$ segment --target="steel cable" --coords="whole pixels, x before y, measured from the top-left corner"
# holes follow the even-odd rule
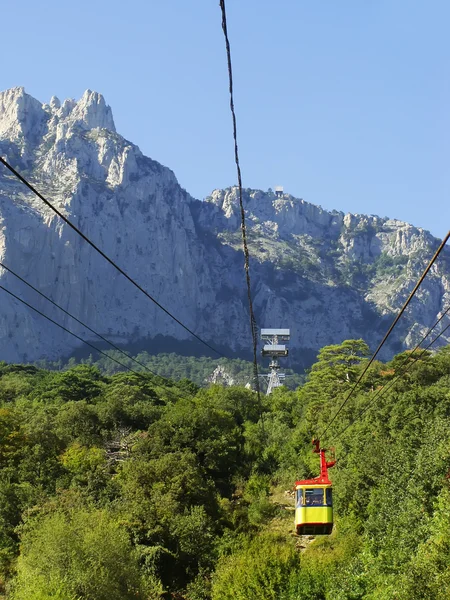
[[[450,236],[450,230],[441,243],[416,284],[386,333],[375,352],[365,367],[355,383],[334,415],[318,438],[323,437],[355,391],[360,382],[378,354],[414,296],[426,276],[443,249]]]
[[[195,338],[215,353],[222,357],[225,356],[217,350],[188,327],[161,304],[108,256],[93,242],[76,226],[66,217],[25,179],[22,175],[7,162],[4,158],[0,156],[0,162],[17,178],[37,196],[72,229],[109,263],[122,275],[129,281],[142,293],[158,307]]]
[[[220,0],[220,4],[222,15],[222,28],[225,40],[227,59],[229,83],[230,105],[233,127],[234,152],[238,183],[242,238],[244,257],[244,265],[246,277],[247,292],[250,318],[251,332],[253,347],[253,359],[254,383],[257,393],[259,402],[261,407],[260,390],[257,359],[257,326],[254,314],[251,290],[249,250],[248,250],[245,214],[243,199],[242,180],[237,139],[237,130],[236,117],[234,103],[233,80],[231,53],[230,45],[228,35],[226,13],[225,0]]]
[[[0,262],[0,266],[13,275],[22,282],[49,302],[78,323],[101,339],[130,360],[142,367],[155,376],[160,377],[144,364],[126,353],[112,342],[100,334],[76,317],[62,307],[50,298],[20,276],[2,262]]]
[[[144,375],[140,372],[136,371],[132,369],[128,366],[107,354],[92,344],[49,317],[18,296],[1,285],[0,284],[0,289],[4,291],[11,296],[44,318],[90,347],[104,356],[118,364],[127,370],[132,372],[136,374],[141,377]]]
[[[406,367],[399,373],[396,376],[391,382],[378,390],[367,406],[362,409],[356,418],[351,422],[333,438],[335,441],[339,440],[346,431],[353,425],[372,407],[376,400],[382,397],[388,390],[392,388],[396,381],[406,373],[427,351],[450,327],[450,323],[423,349],[421,353],[416,356],[413,356],[414,353],[429,334],[450,310],[450,306],[430,330],[420,343],[403,362],[401,366],[406,364]]]

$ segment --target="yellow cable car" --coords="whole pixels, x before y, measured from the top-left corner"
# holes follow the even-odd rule
[[[333,459],[329,461],[326,460],[326,449],[320,448],[320,444],[319,440],[313,440],[314,452],[320,454],[320,463],[321,469],[320,476],[312,479],[308,479],[297,481],[295,486],[296,494],[295,525],[296,531],[298,535],[319,535],[328,534],[332,533],[333,523],[332,484],[328,477],[328,469],[334,466],[336,461]]]

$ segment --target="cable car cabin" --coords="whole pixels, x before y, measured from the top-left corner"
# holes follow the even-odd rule
[[[295,520],[296,530],[298,535],[317,535],[328,534],[332,533],[333,523],[332,492],[331,482],[328,486],[322,485],[313,485],[314,480],[304,480],[296,482],[296,499]]]
[[[328,534],[332,533],[333,523],[332,484],[328,477],[328,469],[335,465],[335,459],[327,462],[326,457],[326,450],[319,447],[319,440],[313,440],[314,448],[314,452],[320,454],[321,475],[315,478],[297,481],[295,487],[296,493],[295,524],[297,535],[319,535]]]

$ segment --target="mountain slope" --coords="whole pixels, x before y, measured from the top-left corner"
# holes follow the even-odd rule
[[[169,310],[202,337],[231,354],[249,357],[250,340],[236,188],[215,191],[203,202],[193,199],[178,183],[172,171],[149,158],[115,131],[112,113],[101,95],[88,90],[79,101],[54,99],[43,105],[18,87],[0,94],[0,152],[99,246]],[[292,365],[309,365],[320,346],[362,336],[374,347],[395,312],[402,303],[439,242],[426,231],[401,222],[378,217],[330,212],[286,194],[280,198],[270,191],[245,190],[245,204],[248,218],[255,310],[259,326],[292,328]],[[122,345],[139,344],[150,352],[158,350],[161,335],[173,349],[191,339],[187,333],[146,299],[22,185],[0,169],[0,257],[3,262],[99,332]],[[0,360],[21,361],[68,356],[77,346],[77,341],[33,314],[2,292],[0,318]],[[450,255],[447,251],[425,282],[386,351],[386,355],[412,345],[450,302]],[[3,271],[0,283],[80,335],[92,340],[92,335],[45,305],[45,301]]]

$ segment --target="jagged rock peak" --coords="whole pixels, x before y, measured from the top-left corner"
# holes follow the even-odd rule
[[[111,108],[105,102],[103,95],[89,89],[84,92],[81,98],[77,101],[73,99],[65,99],[61,106],[60,100],[55,96],[52,97],[49,104],[44,104],[44,109],[52,115],[56,122],[62,122],[69,126],[79,126],[83,129],[89,130],[98,128],[105,129],[114,132],[116,131]]]
[[[102,95],[94,91],[88,89],[84,93],[80,100],[74,105],[70,115],[71,120],[75,121],[84,125],[87,129],[102,128],[115,132],[116,131],[111,108],[106,103]]]
[[[57,97],[53,96],[48,104],[43,104],[25,92],[24,87],[15,87],[0,93],[0,137],[15,140],[22,138],[29,139],[37,135],[43,135],[41,126],[51,118],[57,123],[65,122],[65,129],[69,126],[78,126],[87,130],[98,128],[103,128],[113,132],[116,131],[111,108],[107,105],[103,96],[95,91],[86,90],[80,100],[66,99],[62,105]]]
[[[54,96],[52,96],[52,97],[49,104],[50,108],[54,110],[58,110],[61,106],[61,103],[58,97]]]
[[[39,130],[39,124],[45,119],[46,115],[41,103],[25,92],[24,87],[15,87],[0,93],[0,138],[6,138],[10,140],[15,141],[21,137],[26,137],[34,132]]]

